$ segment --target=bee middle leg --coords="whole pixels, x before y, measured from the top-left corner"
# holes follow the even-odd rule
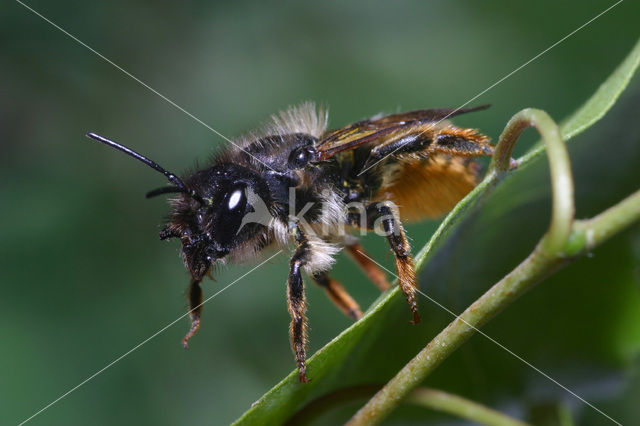
[[[418,324],[421,320],[418,310],[417,302],[415,293],[418,287],[414,263],[413,259],[410,254],[410,247],[400,220],[397,209],[384,202],[377,202],[367,206],[365,210],[366,218],[363,219],[361,215],[356,213],[351,213],[348,219],[350,225],[370,230],[376,230],[376,223],[382,226],[382,229],[394,254],[396,268],[398,275],[398,283],[405,296],[410,309],[413,315],[413,324]],[[367,258],[367,262],[374,263],[360,250],[360,255]]]
[[[319,286],[323,288],[329,297],[339,309],[349,317],[357,321],[362,317],[362,312],[360,307],[356,301],[351,297],[343,286],[337,281],[332,278],[325,272],[321,272],[313,275],[313,279]]]
[[[407,239],[396,208],[392,208],[387,203],[381,202],[374,204],[378,214],[378,220],[380,220],[389,244],[395,256],[395,263],[398,274],[398,283],[405,296],[410,309],[413,314],[413,324],[417,324],[422,320],[418,312],[418,307],[415,293],[418,286],[414,262],[410,252],[410,246]]]
[[[367,255],[363,247],[354,239],[356,241],[348,242],[345,246],[345,250],[362,270],[369,279],[378,287],[380,291],[386,291],[390,286],[385,271],[372,261],[370,256]]]

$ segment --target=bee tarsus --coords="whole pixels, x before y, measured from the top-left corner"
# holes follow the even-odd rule
[[[192,279],[189,289],[188,299],[189,301],[189,316],[191,321],[191,325],[189,330],[182,340],[183,347],[188,349],[188,342],[197,332],[200,326],[200,317],[202,306],[202,290],[200,286],[200,280]]]

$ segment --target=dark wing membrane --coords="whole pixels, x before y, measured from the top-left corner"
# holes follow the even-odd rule
[[[392,132],[421,123],[439,121],[465,113],[486,109],[490,105],[484,105],[478,107],[455,109],[439,109],[419,110],[385,116],[377,119],[364,120],[339,129],[327,131],[316,146],[321,160],[327,159],[342,151],[349,150],[374,141]]]

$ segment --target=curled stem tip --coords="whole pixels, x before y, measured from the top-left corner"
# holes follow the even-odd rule
[[[443,330],[407,364],[355,414],[348,424],[353,425],[375,424],[381,421],[427,377],[442,362],[482,326],[518,297],[555,269],[564,256],[564,250],[572,232],[574,217],[573,180],[567,151],[557,125],[544,110],[526,109],[516,114],[508,123],[499,140],[488,173],[480,186],[494,187],[488,183],[505,174],[512,166],[511,154],[518,138],[527,127],[534,127],[540,133],[545,144],[550,168],[552,191],[552,207],[551,222],[548,230],[530,256],[486,292]]]

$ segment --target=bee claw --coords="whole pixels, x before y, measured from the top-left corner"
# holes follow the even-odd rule
[[[307,378],[305,372],[299,372],[299,381],[302,383],[306,383],[310,382],[310,379]]]
[[[198,316],[193,315],[191,319],[192,323],[190,329],[187,334],[183,337],[182,344],[184,349],[188,349],[188,342],[197,332],[200,326],[200,317]]]

